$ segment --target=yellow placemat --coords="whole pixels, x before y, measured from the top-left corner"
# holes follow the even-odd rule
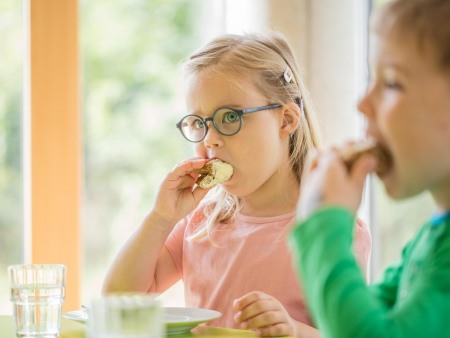
[[[73,321],[69,320],[63,318],[62,323],[62,327],[60,337],[63,338],[85,338],[84,329],[84,325]],[[0,315],[0,328],[1,338],[16,338],[13,317],[10,315]]]
[[[217,327],[199,326],[194,331],[195,334],[185,334],[173,336],[167,336],[170,338],[189,338],[198,337],[207,338],[230,337],[240,337],[244,338],[257,337],[253,331],[221,328]],[[65,318],[63,317],[60,338],[85,338],[85,325]],[[14,326],[13,317],[10,315],[0,315],[0,328],[1,338],[16,338],[14,330]]]
[[[85,338],[85,325],[65,318],[63,318],[62,321],[62,326],[60,336],[60,338]]]

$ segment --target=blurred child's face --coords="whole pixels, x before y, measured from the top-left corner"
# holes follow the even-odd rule
[[[242,115],[242,127],[236,135],[230,136],[225,136],[219,133],[209,121],[208,124],[208,132],[204,140],[198,143],[194,144],[196,155],[203,158],[218,158],[231,164],[235,169],[231,180],[223,184],[224,189],[229,193],[241,197],[246,197],[260,190],[262,186],[271,187],[270,183],[279,172],[279,168],[288,164],[288,141],[289,135],[285,135],[281,128],[282,123],[281,108],[277,108]],[[188,79],[186,97],[187,113],[199,115],[204,118],[212,116],[214,111],[222,107],[241,109],[263,106],[279,102],[268,102],[250,80],[242,79],[238,81],[215,72],[204,71],[199,74]]]
[[[449,205],[450,201],[450,75],[440,69],[432,56],[420,52],[412,39],[398,39],[375,37],[373,60],[374,80],[368,92],[359,104],[359,108],[368,120],[367,134],[384,145],[393,156],[393,165],[390,171],[381,177],[389,194],[396,199],[414,195],[426,189],[431,191],[438,203]]]

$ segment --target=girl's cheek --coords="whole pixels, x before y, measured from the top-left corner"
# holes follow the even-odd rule
[[[207,157],[207,152],[205,147],[203,145],[201,141],[199,144],[195,144],[194,147],[195,156],[196,154],[198,157],[205,158]]]

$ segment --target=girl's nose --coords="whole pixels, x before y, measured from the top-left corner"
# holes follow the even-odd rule
[[[219,147],[223,145],[223,135],[222,135],[217,131],[215,127],[211,121],[208,121],[209,124],[207,133],[203,141],[206,147],[209,148],[214,148]]]

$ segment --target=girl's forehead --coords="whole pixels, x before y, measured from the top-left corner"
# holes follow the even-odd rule
[[[187,82],[189,86],[193,86],[197,87],[206,85],[207,86],[223,87],[238,91],[240,90],[244,91],[250,87],[255,87],[255,79],[251,76],[244,73],[239,74],[238,72],[234,71],[228,71],[204,70],[194,74],[190,75]]]
[[[187,103],[202,101],[211,101],[220,102],[217,104],[226,104],[223,102],[240,101],[250,98],[262,98],[263,96],[257,87],[254,80],[248,76],[240,76],[230,73],[203,71],[197,74],[189,76],[186,82],[186,95]]]

